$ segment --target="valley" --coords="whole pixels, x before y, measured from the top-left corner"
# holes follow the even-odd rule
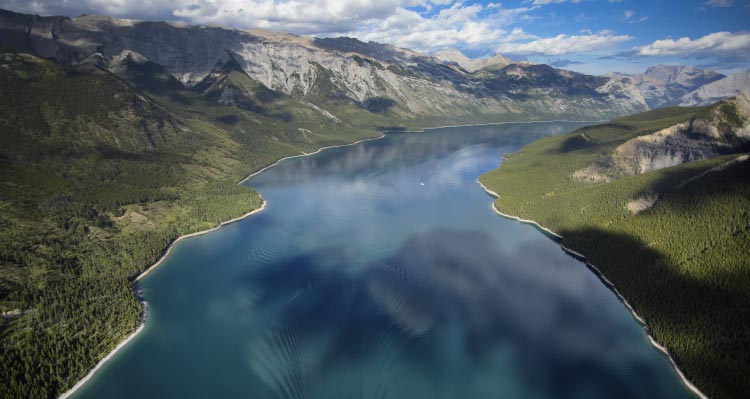
[[[748,71],[725,74],[702,68],[657,65],[640,74],[590,75],[496,54],[474,60],[455,48],[429,53],[347,37],[313,37],[273,31],[129,19],[87,14],[75,17],[29,15],[0,9],[0,353],[0,397],[54,398],[70,389],[119,343],[142,325],[144,312],[138,276],[161,257],[178,237],[207,230],[260,208],[265,198],[243,181],[283,159],[316,153],[320,149],[440,126],[550,121],[590,123],[614,119],[603,125],[583,127],[571,133],[532,123],[487,128],[511,134],[498,145],[483,128],[455,128],[475,145],[514,150],[529,144],[479,181],[500,195],[495,210],[537,222],[562,236],[563,243],[599,267],[647,321],[653,335],[671,351],[682,371],[711,397],[732,397],[747,389],[741,377],[746,370],[743,348],[747,341],[747,294],[748,184]],[[399,145],[379,159],[352,154],[338,161],[342,172],[365,176],[363,161],[390,171],[387,165],[414,166],[396,151],[403,144],[411,157],[453,156],[465,149],[443,132],[433,135],[451,146],[386,139]],[[684,392],[662,361],[643,354],[649,360],[627,359],[628,368],[647,363],[654,382],[640,396],[655,392]],[[386,208],[410,198],[398,189],[389,193]],[[483,150],[481,172],[498,166]],[[292,207],[305,205],[305,192],[295,192],[301,203],[282,197]],[[415,168],[424,186],[433,174]],[[595,312],[573,298],[591,321]],[[641,344],[634,329],[626,339]],[[453,185],[444,191],[461,198]],[[307,176],[304,161],[297,173]],[[596,386],[603,393],[616,386]],[[617,366],[609,372],[624,378]]]

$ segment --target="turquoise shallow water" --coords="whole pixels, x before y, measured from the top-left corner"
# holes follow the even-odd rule
[[[580,262],[564,254],[555,242],[533,227],[499,217],[491,209],[492,200],[476,183],[477,176],[500,165],[500,156],[542,136],[570,131],[581,123],[536,123],[435,129],[420,133],[389,134],[383,139],[327,150],[313,156],[286,160],[245,182],[269,200],[265,211],[212,233],[180,241],[166,261],[141,282],[150,313],[145,330],[112,358],[74,397],[81,398],[592,398],[692,398],[665,357],[651,347],[642,329],[608,289]]]

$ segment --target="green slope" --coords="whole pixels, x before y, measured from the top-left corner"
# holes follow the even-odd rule
[[[649,325],[653,336],[670,350],[682,370],[707,396],[719,398],[741,397],[750,390],[750,384],[745,377],[750,371],[750,264],[747,257],[750,246],[750,161],[727,163],[742,154],[727,155],[632,176],[623,176],[607,183],[593,184],[573,179],[573,173],[611,154],[617,146],[634,137],[644,135],[711,112],[711,108],[669,108],[618,119],[606,124],[583,128],[563,136],[549,137],[535,142],[508,156],[502,167],[480,177],[480,182],[500,195],[494,204],[501,212],[536,221],[563,236],[562,244],[586,256],[617,288]],[[628,211],[627,203],[645,196],[660,198],[653,207],[637,214]],[[696,178],[705,172],[720,165],[724,167]]]
[[[122,73],[130,82],[92,66],[69,68],[23,53],[0,52],[0,257],[0,398],[53,398],[72,386],[139,324],[141,309],[132,289],[132,279],[155,261],[178,235],[207,229],[259,207],[262,199],[253,191],[236,183],[245,176],[284,157],[379,135],[377,130],[351,127],[345,122],[336,122],[294,99],[274,94],[233,69],[221,76],[223,82],[266,109],[258,109],[219,103],[210,90],[200,94],[186,89],[165,75],[158,65],[136,65]]]

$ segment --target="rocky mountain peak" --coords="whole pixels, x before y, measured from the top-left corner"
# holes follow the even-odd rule
[[[742,95],[744,93],[750,92],[750,70],[745,70],[734,73],[721,79],[702,86],[691,92],[679,99],[679,105],[687,106],[708,105],[728,96]]]
[[[744,91],[735,97],[725,99],[711,106],[706,113],[700,114],[689,120],[673,125],[650,134],[642,135],[631,139],[618,146],[613,153],[574,173],[573,177],[579,180],[594,182],[610,181],[620,176],[630,176],[709,158],[724,154],[744,152],[750,143],[750,95]]]
[[[57,17],[39,17],[3,11],[0,15],[0,44],[69,65],[95,64],[145,88],[187,88],[201,93],[209,88],[233,89],[229,83],[217,85],[230,75],[245,83],[245,78],[272,91],[324,107],[356,107],[397,118],[415,119],[440,117],[465,123],[503,119],[551,118],[590,119],[616,116],[646,110],[642,96],[632,96],[632,83],[608,84],[606,78],[570,73],[543,66],[519,65],[518,75],[533,75],[533,79],[514,79],[514,74],[501,72],[511,63],[504,56],[494,55],[485,59],[471,59],[457,50],[443,52],[443,57],[464,64],[460,68],[423,53],[375,42],[364,42],[355,38],[312,38],[277,32],[118,19],[103,16],[87,15],[72,19]]]
[[[487,58],[481,59],[471,59],[458,49],[452,48],[446,48],[433,54],[433,57],[448,64],[455,64],[469,72],[475,72],[482,69],[500,69],[509,65],[513,62],[499,54],[495,54]]]
[[[608,76],[617,79],[630,79],[645,99],[650,108],[655,108],[668,105],[675,105],[681,97],[702,86],[721,79],[726,76],[714,71],[687,66],[654,65],[650,67],[642,74],[631,74],[613,73]]]

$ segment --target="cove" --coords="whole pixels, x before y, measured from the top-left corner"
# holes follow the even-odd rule
[[[597,398],[693,398],[666,358],[651,346],[645,333],[628,311],[584,264],[565,254],[554,240],[536,228],[497,216],[491,208],[492,200],[475,181],[479,175],[500,165],[501,156],[543,136],[567,132],[586,124],[555,122],[440,128],[418,133],[388,133],[384,138],[283,161],[244,182],[268,200],[265,211],[205,235],[181,240],[162,264],[140,282],[150,312],[145,328],[74,394],[75,398]]]

